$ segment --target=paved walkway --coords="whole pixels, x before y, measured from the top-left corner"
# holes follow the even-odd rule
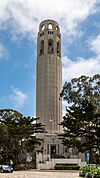
[[[67,172],[60,172],[56,171],[58,172],[52,171],[47,171],[49,172],[41,171],[15,171],[12,173],[0,173],[0,178],[79,178],[78,173],[75,173],[71,172],[73,173],[69,172],[71,173]]]

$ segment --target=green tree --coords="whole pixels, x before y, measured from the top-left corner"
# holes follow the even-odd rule
[[[78,78],[72,79],[71,82],[66,82],[63,88],[61,95],[64,100],[67,101],[66,106],[67,104],[66,110],[66,114],[63,118],[62,124],[64,129],[64,137],[65,135],[64,144],[67,145],[68,147],[72,147],[76,146],[81,152],[83,148],[91,154],[91,158],[92,160],[93,151],[99,151],[100,153],[100,134],[99,136],[100,130],[100,75],[96,75],[92,77],[90,77],[82,76]]]
[[[7,162],[9,162],[9,160],[13,160],[15,166],[16,165],[19,163],[19,154],[23,152],[27,149],[29,151],[34,151],[35,147],[35,146],[38,142],[38,141],[34,135],[34,133],[39,132],[37,131],[42,131],[44,130],[42,125],[39,122],[37,123],[38,118],[36,118],[28,116],[26,117],[17,111],[10,109],[1,109],[0,112],[0,154],[2,159],[0,160]]]

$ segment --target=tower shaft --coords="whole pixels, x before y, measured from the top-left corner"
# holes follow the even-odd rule
[[[60,94],[62,87],[62,70],[61,51],[61,36],[59,27],[58,23],[52,20],[46,20],[42,22],[41,23],[39,27],[38,37],[37,44],[37,72],[36,91],[36,116],[40,118],[40,122],[46,126],[46,130],[50,132],[56,132],[60,130],[60,125],[59,127],[60,120],[62,116],[62,103],[60,99]]]

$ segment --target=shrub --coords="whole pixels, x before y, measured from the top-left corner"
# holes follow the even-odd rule
[[[87,178],[89,173],[91,173],[93,176],[93,178],[100,178],[100,167],[96,166],[93,166],[88,164],[84,166],[80,169],[81,173],[84,173],[86,175],[87,173],[87,177],[85,178]]]
[[[79,170],[80,166],[76,164],[77,165],[73,164],[56,164],[54,168],[54,169],[59,170]]]

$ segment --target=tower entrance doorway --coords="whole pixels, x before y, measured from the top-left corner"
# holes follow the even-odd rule
[[[56,154],[56,145],[51,145],[51,150],[50,155],[51,153],[51,158],[54,158]]]

